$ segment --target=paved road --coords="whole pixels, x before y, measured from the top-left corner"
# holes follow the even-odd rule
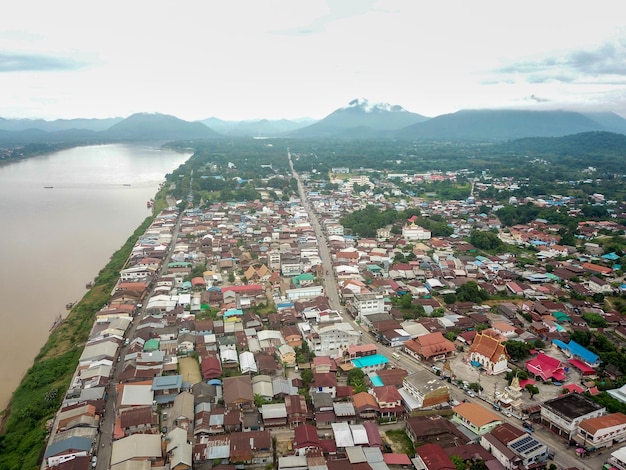
[[[341,306],[337,283],[335,277],[327,237],[323,231],[316,214],[307,199],[307,195],[300,177],[294,169],[290,153],[288,152],[289,161],[293,177],[297,178],[299,194],[304,206],[307,211],[318,242],[319,250],[322,261],[324,289],[330,304],[331,308],[338,311],[346,322],[350,323],[356,331],[361,331],[361,342],[367,344],[375,343],[379,352],[389,358],[393,358],[392,353],[400,351],[377,342],[368,331],[355,321]],[[554,462],[561,468],[577,468],[581,470],[595,470],[601,468],[607,455],[598,455],[582,460],[576,456],[574,448],[569,448],[565,442],[548,431],[541,428],[535,431],[535,436],[556,452]],[[429,371],[435,375],[430,367],[401,352],[399,359],[391,359],[391,363],[406,370],[411,374],[421,369]],[[485,405],[480,398],[470,398],[457,388],[451,385],[450,390],[450,396],[458,401],[467,400]],[[520,420],[497,412],[504,421],[520,427]]]

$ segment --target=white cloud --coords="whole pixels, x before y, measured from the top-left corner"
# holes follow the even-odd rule
[[[0,99],[5,117],[32,117],[123,116],[140,111],[158,111],[193,120],[213,116],[229,119],[323,116],[357,96],[399,104],[412,111],[431,116],[468,107],[604,105],[606,99],[622,95],[625,33],[620,19],[618,1],[602,1],[591,9],[586,1],[566,1],[509,3],[494,0],[425,2],[411,0],[347,1],[237,0],[224,2],[144,0],[99,2],[68,0],[49,2],[30,0],[16,3],[0,17]],[[23,59],[17,63],[2,62],[2,56]],[[528,100],[533,94],[547,101]]]

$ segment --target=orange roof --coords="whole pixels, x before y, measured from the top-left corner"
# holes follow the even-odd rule
[[[449,353],[456,350],[455,345],[441,334],[441,332],[435,332],[419,336],[412,341],[408,341],[405,343],[405,347],[416,352],[426,358],[430,358],[430,357]]]
[[[392,403],[401,401],[402,398],[398,390],[395,386],[378,386],[373,388],[373,393],[375,398],[378,403]]]
[[[483,333],[476,335],[470,347],[470,353],[475,352],[483,356],[488,358],[493,362],[498,362],[500,356],[504,354],[507,359],[509,358],[504,345],[497,339]]]
[[[377,346],[373,343],[367,343],[369,344],[354,345],[350,345],[348,348],[348,352],[351,354],[361,353],[366,352],[374,351],[375,353],[377,350]]]
[[[499,330],[503,332],[515,331],[515,327],[512,325],[508,323],[503,321],[498,321],[500,322],[493,322],[492,327]]]
[[[372,408],[379,409],[379,405],[373,395],[367,392],[361,392],[352,396],[353,403],[356,410],[360,410],[364,408]]]
[[[612,269],[604,266],[594,264],[592,263],[586,262],[581,264],[581,266],[586,270],[602,274],[610,274],[612,271]]]
[[[614,413],[594,418],[587,419],[580,422],[579,427],[584,430],[593,435],[598,431],[609,427],[618,426],[622,426],[626,425],[626,416],[622,413]]]
[[[480,428],[490,423],[497,421],[503,421],[500,417],[486,408],[476,403],[466,402],[467,403],[462,403],[453,408],[454,412],[477,427]]]

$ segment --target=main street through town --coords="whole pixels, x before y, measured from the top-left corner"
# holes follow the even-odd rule
[[[310,222],[315,232],[318,243],[320,256],[322,263],[322,277],[325,293],[329,300],[330,307],[340,313],[345,322],[350,323],[355,330],[360,332],[362,343],[370,344],[375,343],[379,352],[389,358],[394,358],[393,354],[399,351],[376,341],[369,333],[367,329],[355,321],[345,310],[341,304],[337,281],[335,277],[328,241],[315,211],[308,201],[306,192],[300,177],[293,167],[291,154],[288,150],[289,162],[293,177],[297,180],[300,198],[309,216]],[[534,436],[547,445],[554,454],[554,463],[562,469],[575,468],[582,470],[596,470],[601,468],[608,456],[601,453],[593,455],[583,460],[575,454],[575,448],[568,446],[567,442],[545,429],[535,426]],[[395,366],[403,368],[410,374],[422,369],[428,370],[435,375],[430,366],[422,363],[407,354],[401,353],[399,359],[391,359]],[[450,387],[450,397],[459,401],[471,401],[476,402],[485,401],[489,407],[491,403],[486,400],[487,394],[483,395],[484,400],[478,397],[473,398],[467,396],[458,388]],[[492,410],[499,415],[503,421],[508,422],[517,427],[521,426],[520,419]]]

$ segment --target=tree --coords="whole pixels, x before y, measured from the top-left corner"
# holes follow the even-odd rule
[[[444,334],[444,337],[450,341],[454,342],[456,339],[458,335],[459,334],[453,331],[449,331]]]
[[[465,462],[460,456],[456,455],[451,455],[450,458],[456,469],[457,470],[466,470],[466,466]]]
[[[301,378],[305,389],[308,389],[313,379],[313,372],[309,369],[303,369],[305,370],[301,370],[300,375]]]
[[[365,374],[361,369],[355,368],[350,370],[348,374],[348,378],[347,383],[353,387],[353,392],[356,394],[367,390],[365,383]]]
[[[348,373],[347,383],[351,385],[356,381],[363,381],[365,376],[364,372],[361,369],[357,368],[352,368]]]
[[[228,282],[232,283],[235,282],[235,274],[232,272],[231,271],[228,275]]]
[[[581,345],[586,347],[590,344],[592,337],[591,333],[589,331],[575,330],[570,333],[570,339]]]
[[[443,317],[445,314],[445,309],[441,307],[439,307],[434,309],[431,315],[431,317]]]
[[[525,388],[529,393],[530,394],[530,398],[533,399],[534,395],[538,394],[539,393],[539,389],[536,385],[528,384],[525,387]]]
[[[514,361],[521,360],[529,356],[530,352],[531,346],[530,344],[522,341],[517,341],[514,340],[510,341],[505,341],[504,345],[508,354]]]
[[[457,298],[457,296],[453,293],[446,293],[443,297],[444,302],[448,305],[454,304],[456,302]]]
[[[459,286],[457,290],[456,295],[459,301],[464,302],[470,302],[479,303],[488,298],[488,295],[483,291],[479,289],[477,283],[474,281],[469,281]]]
[[[582,313],[582,317],[587,323],[591,328],[603,328],[607,326],[607,320],[598,313],[593,312]]]
[[[255,394],[254,395],[254,402],[256,407],[259,408],[263,405],[266,404],[271,403],[259,394],[257,393]]]
[[[495,250],[501,247],[502,241],[498,238],[497,234],[490,232],[483,231],[477,230],[473,230],[470,234],[470,243],[479,249],[486,250]]]
[[[540,339],[536,339],[535,341],[534,339],[533,345],[535,349],[542,349],[546,347],[546,345],[544,341]]]
[[[513,370],[506,372],[505,379],[506,379],[508,384],[510,385],[514,377],[517,376],[519,380],[523,380],[528,379],[528,373],[526,370],[522,370],[512,371]]]

